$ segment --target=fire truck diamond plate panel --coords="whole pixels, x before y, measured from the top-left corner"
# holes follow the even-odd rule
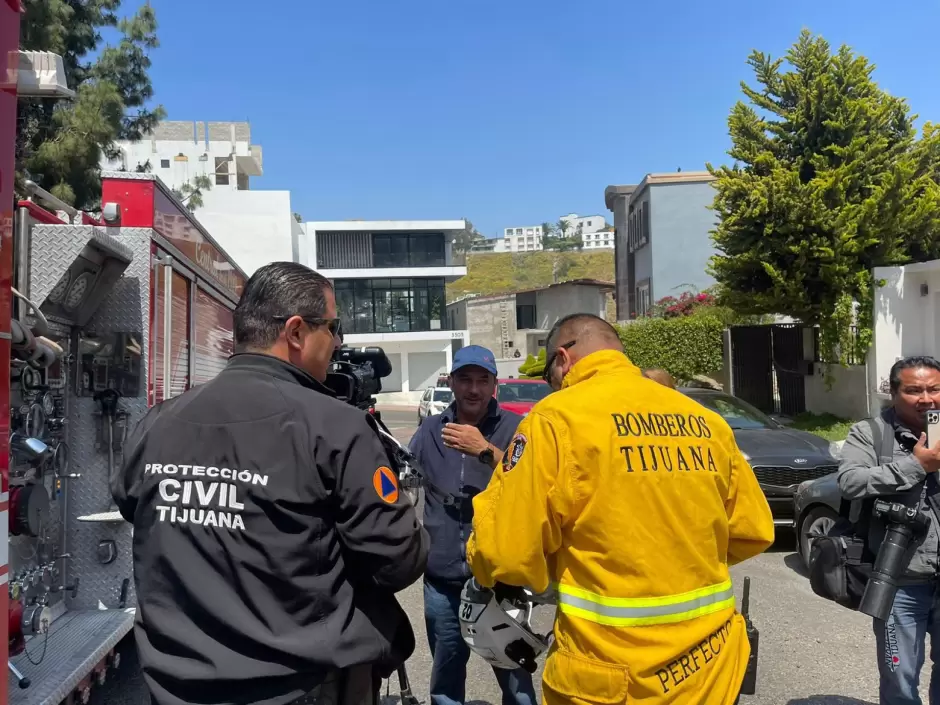
[[[40,663],[34,665],[23,655],[13,659],[14,664],[34,683],[27,689],[18,689],[11,678],[9,695],[10,705],[58,705],[65,701],[82,679],[80,674],[87,673],[102,660],[133,627],[134,614],[128,611],[110,611],[69,612],[53,622],[47,637],[38,636],[32,639],[27,646],[31,659]],[[39,659],[45,649],[45,655]]]
[[[90,241],[98,241],[106,248],[122,255],[127,259],[132,258],[132,251],[123,244],[98,228],[85,226],[36,225],[30,231],[30,245],[31,271],[29,296],[38,306],[44,301],[71,265]],[[146,259],[149,265],[149,251]]]
[[[94,610],[102,606],[113,610],[119,606],[123,580],[130,579],[126,606],[136,605],[133,578],[131,526],[123,522],[77,521],[80,517],[107,512],[113,508],[109,485],[108,453],[105,443],[101,449],[97,447],[98,405],[90,396],[73,397],[69,416],[72,471],[83,474],[81,478],[69,480],[66,524],[68,531],[65,548],[73,556],[68,562],[68,580],[80,576],[81,582],[76,597],[67,599],[68,608],[74,610]],[[87,330],[100,334],[119,332],[133,332],[142,335],[141,386],[137,398],[121,397],[119,406],[129,414],[126,426],[129,434],[147,411],[146,383],[149,365],[150,324],[151,229],[124,229],[120,231],[119,240],[134,257],[117,284],[107,295],[87,325]],[[104,565],[98,561],[98,545],[103,540],[114,540],[117,554],[113,562]],[[114,451],[114,471],[121,467],[123,453]]]

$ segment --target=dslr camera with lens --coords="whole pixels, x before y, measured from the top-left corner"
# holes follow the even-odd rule
[[[898,581],[906,569],[906,555],[912,541],[925,534],[929,526],[930,518],[920,510],[920,501],[914,508],[901,503],[877,500],[873,504],[873,516],[884,522],[886,526],[885,537],[879,549],[868,581],[858,608],[860,612],[883,621],[887,619],[890,614],[898,587]]]

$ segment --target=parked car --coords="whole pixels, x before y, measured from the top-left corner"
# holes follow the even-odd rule
[[[809,558],[812,536],[824,534],[832,527],[839,517],[842,496],[836,481],[837,474],[831,474],[818,479],[805,481],[799,485],[794,495],[794,517],[793,526],[798,538],[797,549],[807,568],[809,567]]]
[[[424,418],[442,413],[453,400],[453,393],[451,389],[447,387],[428,387],[423,394],[419,403],[418,412],[418,425],[420,426]]]
[[[770,417],[741,399],[725,393],[706,389],[682,388],[681,392],[722,416],[732,429],[738,446],[750,464],[768,501],[773,514],[775,526],[792,526],[794,521],[794,494],[801,483],[830,475],[838,469],[838,462],[833,455],[834,448],[828,440],[807,432],[787,427],[783,421]]]
[[[501,408],[526,416],[535,404],[546,396],[552,391],[550,386],[544,381],[539,379],[526,379],[509,378],[505,379],[498,379],[494,395]]]

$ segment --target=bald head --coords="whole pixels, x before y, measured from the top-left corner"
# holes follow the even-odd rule
[[[623,351],[623,345],[617,332],[612,325],[603,319],[593,314],[580,313],[567,316],[557,322],[549,334],[546,347],[549,351],[576,340],[577,355],[579,358],[596,351],[603,350],[612,350]]]
[[[676,389],[676,384],[675,380],[669,372],[660,368],[649,368],[642,371],[643,376],[664,386]]]

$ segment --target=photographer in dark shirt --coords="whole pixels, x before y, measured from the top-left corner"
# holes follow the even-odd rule
[[[111,481],[112,494],[123,516],[134,524],[134,573],[138,604],[135,633],[145,680],[157,705],[274,705],[322,703],[360,705],[377,702],[378,684],[414,651],[414,633],[394,595],[423,575],[429,542],[409,501],[398,491],[397,476],[368,415],[335,399],[323,385],[339,332],[334,293],[328,279],[297,263],[275,262],[259,269],[248,281],[234,314],[235,354],[217,378],[151,408],[126,446],[124,467]]]

